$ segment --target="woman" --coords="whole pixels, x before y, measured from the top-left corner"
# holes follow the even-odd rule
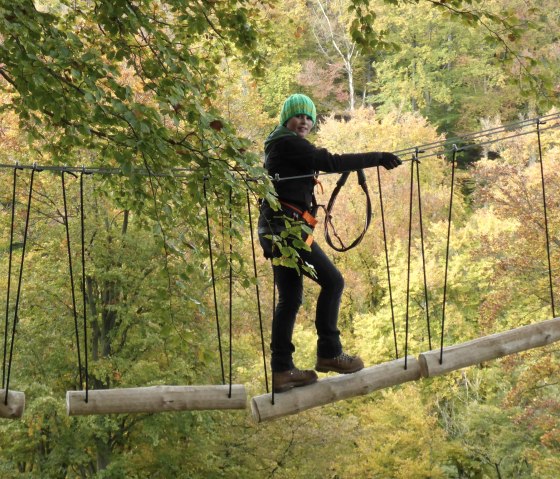
[[[274,185],[282,209],[275,212],[266,201],[262,203],[259,220],[259,239],[266,258],[281,256],[273,247],[271,235],[280,233],[285,227],[286,217],[305,222],[312,228],[315,222],[314,218],[316,203],[314,195],[315,175],[318,171],[331,172],[340,172],[382,165],[389,170],[401,164],[401,159],[390,153],[373,152],[360,154],[331,154],[325,149],[316,148],[305,138],[310,132],[316,121],[316,108],[311,99],[303,94],[293,94],[285,101],[281,110],[280,123],[265,141],[265,167],[271,177],[276,179]],[[344,285],[343,276],[311,237],[306,237],[312,251],[298,250],[301,260],[314,268],[315,276],[288,267],[273,265],[274,275],[278,291],[278,302],[273,316],[271,347],[272,355],[273,389],[277,394],[295,387],[311,384],[318,380],[314,370],[301,370],[295,367],[292,358],[295,348],[292,342],[293,329],[303,294],[303,275],[307,276],[320,285],[321,289],[317,302],[315,324],[318,336],[316,370],[322,372],[353,373],[365,367],[360,357],[344,354],[340,339],[340,333],[337,327],[339,307]]]

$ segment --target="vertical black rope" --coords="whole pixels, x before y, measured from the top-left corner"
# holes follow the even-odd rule
[[[419,221],[421,244],[421,251],[423,271],[424,291],[424,296],[426,308],[426,317],[428,333],[429,350],[433,349],[432,348],[430,318],[429,312],[428,291],[426,271],[425,253],[424,240],[423,221],[422,208],[421,193],[420,178],[419,167],[420,163],[418,160],[416,167],[417,185],[419,216]]]
[[[32,198],[34,177],[37,168],[34,166],[31,172],[30,183],[26,215],[21,258],[15,304],[10,349],[6,381],[5,390],[5,395],[4,404],[8,405],[8,396],[12,362],[15,339],[16,328],[18,320],[18,313],[21,294],[23,275],[25,254],[27,242],[29,222]]]
[[[448,273],[449,257],[450,241],[451,229],[452,211],[454,191],[454,184],[456,161],[456,154],[458,150],[456,145],[453,145],[452,167],[450,199],[448,217],[447,243],[446,248],[445,270],[444,277],[444,288],[443,293],[442,314],[441,331],[440,346],[440,353],[439,364],[443,364],[443,355],[444,333],[445,321],[446,305],[447,287]]]
[[[412,225],[413,194],[414,186],[414,166],[417,159],[417,155],[415,155],[411,162],[410,188],[409,211],[408,245],[407,274],[406,306],[406,317],[405,340],[405,353],[404,369],[407,369],[408,343],[409,323],[410,276],[411,260]]]
[[[391,315],[393,334],[395,351],[395,358],[398,359],[399,357],[397,339],[395,318],[392,291],[390,270],[388,248],[385,219],[383,198],[380,174],[380,169],[381,168],[377,167],[377,172],[381,217],[383,234],[385,253],[388,283],[389,297],[390,301]]]
[[[2,388],[5,388],[6,372],[7,350],[9,326],[9,311],[11,284],[13,249],[13,238],[14,232],[15,210],[16,194],[17,174],[17,164],[13,172],[13,187],[12,192],[11,215],[10,240],[9,247],[8,275],[7,282],[7,293],[5,317],[4,342],[3,355],[2,384]]]
[[[251,242],[254,276],[255,280],[256,294],[258,315],[260,332],[261,345],[263,361],[263,365],[265,380],[266,392],[269,393],[268,375],[266,361],[266,357],[264,337],[263,322],[262,317],[260,296],[256,258],[255,246],[250,199],[249,192],[247,189],[247,204],[249,224]]]
[[[207,178],[204,178],[203,187],[203,191],[205,202],[205,213],[206,221],[209,256],[213,294],[215,314],[217,334],[218,338],[218,345],[220,360],[222,380],[222,384],[225,384],[225,374],[221,340],[221,336],[218,307],[215,275],[213,261],[213,255],[211,237],[209,218],[208,205],[207,190],[206,186]]]
[[[232,328],[233,306],[233,230],[232,232],[233,224],[232,211],[233,207],[232,203],[233,197],[233,187],[230,185],[229,194],[229,392],[228,397],[231,398],[232,394],[232,342]]]
[[[539,159],[540,163],[543,204],[545,224],[546,243],[548,264],[549,283],[551,300],[552,317],[556,318],[553,285],[552,272],[550,248],[549,229],[547,213],[547,206],[545,188],[545,182],[543,160],[542,153],[541,136],[540,125],[546,123],[538,119],[536,124],[537,128]]]
[[[84,200],[84,191],[83,180],[85,173],[83,170],[80,176],[80,217],[81,239],[81,253],[82,275],[82,283],[83,315],[84,350],[85,382],[85,401],[87,404],[89,397],[89,383],[88,360],[88,348],[87,325],[86,276],[85,253],[85,223]]]
[[[69,264],[69,273],[71,289],[71,293],[75,330],[79,375],[79,379],[80,389],[83,385],[83,380],[81,358],[79,334],[79,327],[75,291],[75,286],[73,272],[70,237],[69,226],[67,202],[65,182],[64,174],[68,172],[62,171],[61,178],[64,209],[64,221],[66,233],[68,258]],[[69,173],[74,176],[73,173]]]
[[[272,310],[272,321],[274,322],[276,303],[276,272],[273,264],[273,260],[271,258],[271,263],[273,274],[273,287]],[[275,403],[275,397],[274,388],[275,384],[274,377],[274,371],[272,371],[272,405],[276,404]]]

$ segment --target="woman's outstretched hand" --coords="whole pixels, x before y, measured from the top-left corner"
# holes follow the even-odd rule
[[[387,152],[383,152],[381,155],[380,164],[382,166],[386,169],[392,169],[402,164],[402,162],[399,157],[391,153]]]

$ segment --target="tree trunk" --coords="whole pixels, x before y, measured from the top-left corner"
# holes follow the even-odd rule
[[[110,438],[108,437],[103,439],[99,438],[96,442],[96,450],[97,470],[98,472],[107,469],[111,461],[112,456],[112,452],[110,442]]]
[[[87,290],[88,322],[91,329],[91,335],[88,347],[91,347],[93,361],[97,361],[111,356],[115,349],[113,346],[112,341],[115,336],[115,330],[119,325],[119,314],[114,310],[114,306],[120,302],[123,296],[122,286],[119,281],[111,281],[103,280],[94,276],[87,276],[86,280]],[[106,437],[100,437],[95,441],[96,451],[96,466],[97,472],[107,469],[112,459],[112,453],[115,445],[107,431]],[[106,217],[104,223],[109,233],[108,242],[111,248],[115,248],[111,229],[115,229],[116,235],[125,236],[129,226],[129,213],[125,210],[121,227],[117,230],[115,222],[111,221]],[[94,390],[106,390],[111,388],[111,379],[108,375],[104,377],[96,377],[92,375],[90,383]],[[122,265],[118,264],[108,266],[117,268]],[[97,209],[96,214],[105,214]]]
[[[348,83],[349,97],[349,108],[351,112],[355,110],[355,93],[354,89],[353,68],[350,59],[345,59],[345,67],[347,74]]]
[[[369,83],[372,81],[373,75],[373,57],[366,57],[365,61],[366,73],[363,91],[362,98],[362,106],[365,106],[366,104],[368,88]]]

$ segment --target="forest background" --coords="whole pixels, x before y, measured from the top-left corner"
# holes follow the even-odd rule
[[[117,168],[122,175],[65,175],[79,320],[84,315],[79,286],[85,282],[90,386],[100,388],[177,384],[217,384],[222,383],[204,208],[209,210],[223,348],[228,348],[229,276],[233,272],[233,382],[245,384],[251,396],[266,391],[246,198],[250,198],[254,222],[257,198],[270,195],[270,183],[246,179],[262,176],[262,141],[275,125],[283,99],[294,91],[309,94],[318,106],[319,122],[311,141],[334,152],[399,150],[554,112],[558,100],[560,7],[556,1],[436,0],[185,1],[1,0],[0,17],[0,163]],[[2,478],[540,478],[556,478],[560,469],[560,351],[554,345],[430,379],[352,399],[265,424],[255,424],[247,411],[189,412],[142,415],[66,417],[64,392],[82,388],[78,367],[60,173],[35,172],[10,387],[26,393],[26,411],[20,421],[0,421],[0,474]],[[460,153],[452,217],[445,342],[452,344],[552,317],[538,148],[536,132],[484,146],[473,143]],[[339,320],[346,350],[358,353],[371,365],[394,359],[395,351],[379,204],[375,203],[374,221],[362,245],[346,254],[331,253],[347,281]],[[429,350],[428,337],[437,343],[440,331],[451,174],[449,154],[421,162],[422,213],[429,303],[424,294],[417,204],[413,214],[409,354]],[[403,352],[406,307],[409,171],[406,165],[388,173],[381,170],[398,349]],[[31,171],[17,170],[16,201],[12,203],[13,169],[1,169],[0,264],[2,292],[12,290],[3,337],[10,345]],[[553,128],[542,133],[542,163],[545,174],[554,292],[560,290],[560,132]],[[313,313],[317,288],[309,282],[296,333],[296,364],[304,368],[314,365]],[[359,230],[365,203],[357,187],[349,184],[339,199],[336,217],[347,238]],[[272,298],[270,265],[256,252],[266,351],[268,344]],[[80,253],[80,180],[84,185],[86,275],[82,277]],[[15,224],[12,273],[8,279],[12,206]],[[374,201],[378,193],[376,169],[366,172]],[[336,178],[326,176],[324,202]],[[181,167],[182,175],[157,176]],[[432,319],[429,333],[425,319],[427,307]]]

